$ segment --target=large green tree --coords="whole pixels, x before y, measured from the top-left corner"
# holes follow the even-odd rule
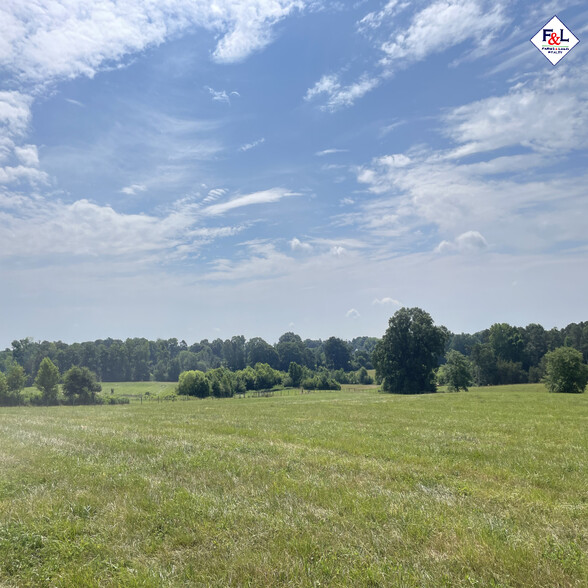
[[[342,369],[346,371],[350,370],[351,353],[348,344],[339,338],[332,336],[324,344],[324,350],[326,366],[330,369],[335,370]]]
[[[404,394],[415,394],[437,391],[433,371],[438,365],[439,357],[443,355],[445,345],[449,335],[446,328],[435,326],[430,315],[420,308],[400,308],[389,321],[389,326],[384,336],[374,349],[373,358],[377,377],[386,392]]]
[[[96,374],[86,367],[73,366],[64,374],[63,381],[63,391],[65,395],[72,403],[76,402],[80,404],[89,404],[95,402],[95,393],[101,391],[101,386],[97,381]]]
[[[47,404],[57,404],[58,387],[60,376],[57,366],[47,357],[45,357],[40,364],[35,381],[35,386],[41,391],[43,401]]]
[[[497,359],[501,359],[505,361],[520,362],[523,355],[524,347],[524,341],[519,329],[506,323],[494,323],[489,330],[489,342]]]
[[[277,369],[280,365],[280,360],[277,351],[268,343],[260,337],[254,337],[248,341],[246,345],[247,363],[249,366],[253,366],[259,363],[268,363],[272,368]]]
[[[545,382],[547,387],[550,392],[570,393],[583,393],[588,382],[588,366],[583,363],[583,357],[581,352],[575,349],[568,347],[561,347],[546,354],[546,369]]]

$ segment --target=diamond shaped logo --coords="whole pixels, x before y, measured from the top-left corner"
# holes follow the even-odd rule
[[[579,43],[579,39],[565,26],[557,16],[555,16],[541,28],[530,40],[537,48],[554,66],[562,59]]]

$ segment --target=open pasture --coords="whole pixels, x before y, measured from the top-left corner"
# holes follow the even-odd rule
[[[522,586],[587,586],[588,578],[588,395],[549,395],[540,384],[469,390],[458,394],[398,396],[348,390],[272,397],[100,406],[0,408],[0,585],[13,586]]]

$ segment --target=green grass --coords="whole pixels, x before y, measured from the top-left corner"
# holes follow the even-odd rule
[[[588,585],[588,395],[549,395],[540,384],[471,390],[466,393],[406,397],[348,390],[256,398],[81,407],[26,407],[0,409],[0,586],[518,586],[559,587]]]
[[[145,399],[148,397],[154,398],[161,397],[168,397],[175,394],[177,387],[177,383],[171,382],[101,382],[102,390],[101,395],[106,398],[110,397],[112,389],[115,397],[129,398],[131,400],[138,400],[142,395]]]

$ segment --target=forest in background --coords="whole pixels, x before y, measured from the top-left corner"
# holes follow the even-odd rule
[[[73,366],[88,367],[103,382],[149,381],[176,382],[182,372],[192,370],[207,371],[222,367],[232,371],[237,371],[260,364],[268,364],[272,369],[287,372],[292,362],[311,370],[326,369],[339,381],[344,380],[347,372],[373,368],[371,355],[379,339],[365,336],[346,341],[336,337],[323,340],[302,339],[295,333],[287,332],[273,345],[258,336],[247,340],[242,334],[226,339],[204,340],[190,344],[174,338],[151,341],[145,338],[107,339],[71,344],[60,342],[38,341],[28,338],[13,341],[11,347],[0,352],[0,371],[7,372],[14,363],[23,367],[27,380],[26,385],[32,385],[42,359],[48,356],[62,374]],[[574,347],[583,354],[584,362],[588,362],[588,322],[572,323],[561,329],[553,328],[549,330],[538,324],[519,327],[497,322],[488,329],[472,334],[449,334],[446,351],[457,350],[471,360],[474,381],[478,385],[491,385],[539,382],[544,374],[543,359],[546,353],[562,346]]]

